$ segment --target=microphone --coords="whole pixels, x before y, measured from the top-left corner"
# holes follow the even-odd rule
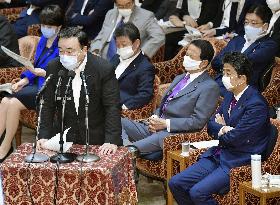
[[[55,101],[57,100],[61,100],[60,88],[62,79],[65,75],[65,71],[64,70],[60,70],[58,73],[59,79],[58,77],[58,81],[56,85],[55,96]]]
[[[65,98],[67,94],[68,95],[70,85],[72,81],[75,76],[75,72],[72,70],[71,69],[68,73],[68,77],[69,77],[67,85],[66,84],[65,96]]]
[[[84,72],[85,71],[81,71],[80,73],[80,77],[81,76],[84,87],[84,90],[86,98],[86,103],[89,104],[89,96],[87,86],[85,77]]]
[[[53,74],[51,74],[46,78],[45,82],[38,92],[37,94],[37,98],[42,94],[50,82],[52,78]]]

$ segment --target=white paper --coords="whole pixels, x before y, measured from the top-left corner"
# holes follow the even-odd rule
[[[215,146],[218,146],[219,142],[219,140],[209,140],[211,141],[206,141],[192,142],[191,145],[193,145],[195,148],[200,149],[207,148]]]
[[[32,63],[26,58],[15,53],[7,48],[3,46],[1,46],[1,49],[9,56],[20,63],[27,67],[31,72],[34,71],[34,67]]]
[[[172,23],[169,21],[163,21],[163,19],[161,19],[158,21],[158,25],[164,28],[171,28],[169,27],[174,28],[177,27]]]
[[[59,145],[60,137],[60,133],[57,133],[56,135],[47,141],[41,146],[45,149],[46,149],[58,152],[59,150],[60,152],[60,143]],[[68,128],[64,131],[63,136],[63,142],[64,140],[63,148],[63,152],[64,152],[68,151],[71,147],[73,143],[74,142],[66,142],[66,136],[70,128]]]
[[[5,92],[3,91],[10,93],[8,94],[12,94],[13,93],[12,88],[12,83],[8,83],[0,85],[0,92]]]
[[[197,29],[190,26],[185,25],[185,27],[190,35],[198,37],[202,37],[202,36],[201,32]]]

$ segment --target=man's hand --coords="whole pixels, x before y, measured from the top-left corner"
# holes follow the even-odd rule
[[[181,21],[179,17],[173,15],[169,17],[169,21],[177,27],[184,27],[184,25],[183,21]]]
[[[37,76],[45,77],[46,75],[46,71],[43,69],[39,68],[35,68],[34,71],[32,71],[33,74]]]
[[[38,152],[39,151],[40,151],[44,149],[44,143],[48,141],[48,139],[41,139],[37,141],[37,148],[36,146]]]
[[[212,29],[208,30],[204,30],[200,32],[202,33],[204,38],[208,38],[213,37],[216,35],[216,29]]]
[[[197,22],[191,17],[187,15],[183,16],[183,20],[187,23],[185,24],[194,28],[197,28],[198,26]]]
[[[166,129],[167,128],[166,121],[165,119],[159,118],[149,118],[149,129],[151,132],[155,132]]]
[[[210,24],[205,24],[200,26],[197,28],[200,32],[207,30],[210,30],[211,29],[209,25]]]
[[[23,87],[29,83],[29,80],[26,78],[24,78],[22,79],[17,82],[14,82],[18,79],[16,79],[11,82],[15,84],[12,85],[12,88],[13,92],[17,92],[21,90]]]
[[[114,154],[117,150],[118,146],[114,144],[106,143],[103,144],[103,145],[99,147],[99,154],[104,155]]]
[[[215,115],[215,122],[224,126],[226,126],[226,125],[223,115],[221,116],[219,113]]]

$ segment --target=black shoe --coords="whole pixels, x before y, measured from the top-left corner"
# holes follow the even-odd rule
[[[13,147],[12,145],[10,149],[4,158],[0,159],[0,163],[2,163],[13,151]]]

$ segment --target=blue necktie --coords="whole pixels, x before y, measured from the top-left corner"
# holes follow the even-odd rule
[[[109,41],[109,45],[107,53],[107,59],[110,60],[111,60],[113,56],[117,53],[117,49],[115,35],[113,34],[110,43]],[[120,21],[117,25],[116,28],[117,28],[124,24],[123,19],[122,17]]]

